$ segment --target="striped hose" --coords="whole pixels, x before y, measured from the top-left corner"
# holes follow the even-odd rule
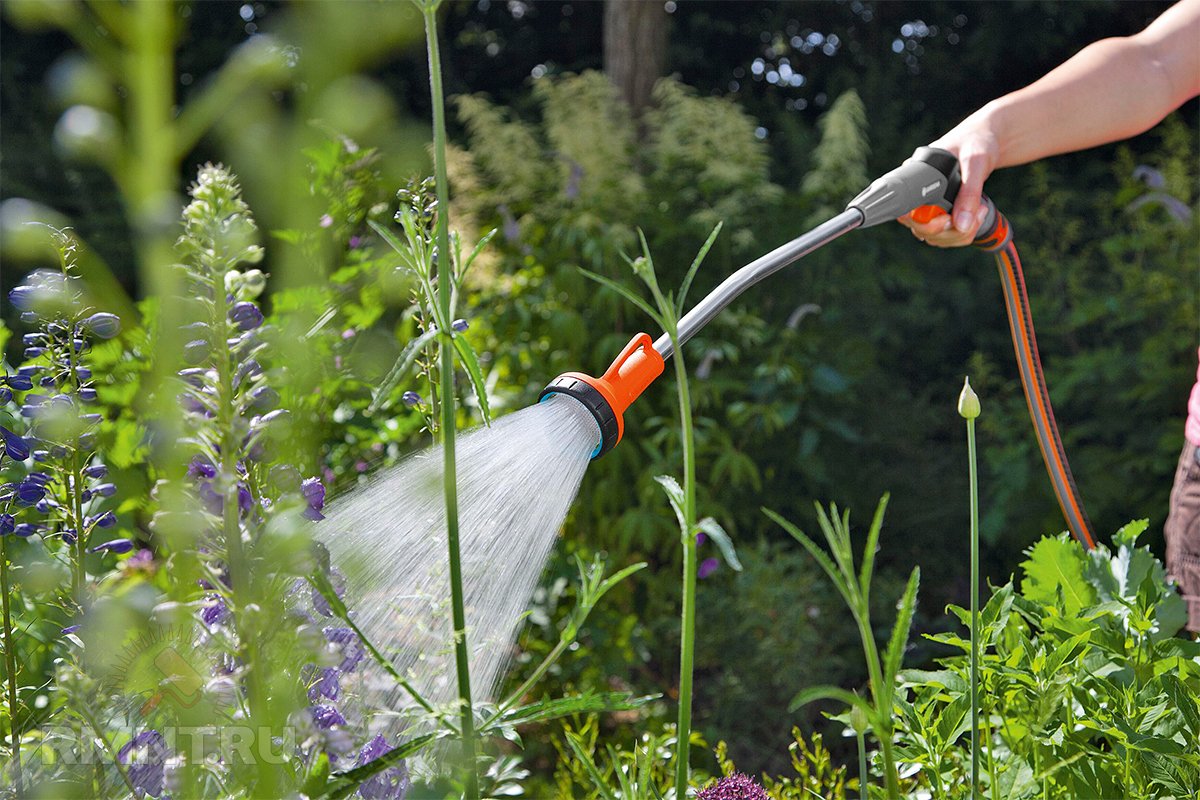
[[[992,232],[976,242],[976,246],[994,253],[1001,280],[1012,341],[1025,395],[1039,445],[1057,499],[1072,535],[1089,550],[1095,546],[1091,525],[1085,512],[1082,500],[1071,471],[1056,423],[1040,360],[1024,276],[1018,252],[1012,240],[1012,230],[1005,216],[997,211],[996,223]]]

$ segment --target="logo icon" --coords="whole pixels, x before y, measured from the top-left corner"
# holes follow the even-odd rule
[[[166,700],[183,709],[191,708],[201,701],[206,677],[188,658],[193,649],[190,643],[192,631],[186,626],[149,630],[126,646],[109,680],[111,689],[131,697],[145,698],[140,708],[141,715],[146,715]]]

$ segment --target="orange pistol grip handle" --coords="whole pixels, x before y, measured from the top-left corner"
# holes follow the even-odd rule
[[[996,249],[1006,243],[1009,237],[1009,227],[1007,221],[988,197],[984,194],[981,198],[981,204],[989,210],[983,223],[978,230],[973,244],[986,250]],[[917,223],[926,224],[935,220],[939,217],[948,214],[950,210],[938,205],[923,205],[913,209],[910,213],[912,219]]]

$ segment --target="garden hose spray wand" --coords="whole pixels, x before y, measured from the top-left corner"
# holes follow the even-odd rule
[[[881,177],[851,201],[842,213],[734,272],[679,320],[677,337],[681,346],[748,288],[849,231],[890,221],[911,212],[917,221],[927,222],[951,209],[961,184],[958,161],[951,152],[922,146],[902,165]],[[988,211],[974,245],[995,254],[1001,279],[1012,341],[1031,418],[1051,483],[1071,533],[1087,548],[1094,548],[1094,538],[1059,435],[1039,357],[1023,272],[1009,223],[987,196],[981,199]],[[666,332],[656,340],[641,332],[631,340],[601,377],[576,372],[563,373],[542,390],[541,400],[558,393],[578,399],[591,413],[600,427],[601,441],[593,453],[593,459],[609,451],[622,438],[624,410],[664,371],[664,361],[674,353],[674,344]]]

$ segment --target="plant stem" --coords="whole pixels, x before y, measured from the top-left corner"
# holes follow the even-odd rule
[[[970,738],[971,754],[971,798],[978,797],[979,781],[979,743],[978,739],[979,723],[979,537],[978,514],[978,484],[975,433],[975,420],[971,417],[967,422],[970,495],[970,572],[971,638],[970,672],[971,734]]]
[[[677,751],[675,785],[676,797],[681,799],[686,796],[689,768],[695,627],[695,608],[697,569],[695,482],[695,451],[689,388],[685,362],[675,334],[675,324],[670,325],[674,351],[674,364],[677,387],[684,462],[684,514],[686,530],[682,531],[683,545],[683,592],[681,612],[681,633],[678,717],[677,722]]]
[[[858,752],[859,768],[860,796],[861,800],[868,800],[868,777],[865,738],[864,733],[860,731],[856,733]]]
[[[133,782],[126,765],[122,764],[108,737],[94,716],[87,708],[85,704],[80,704],[75,710],[88,724],[108,755],[112,760],[114,765],[130,792],[132,797],[137,798],[140,793]]]
[[[17,713],[16,658],[10,607],[10,590],[8,578],[7,536],[0,536],[0,603],[2,601],[5,666],[7,674],[7,700],[11,740],[11,749],[13,762],[13,784],[18,800],[24,797],[21,755]]]
[[[455,657],[460,704],[465,786],[464,793],[465,800],[477,800],[479,792],[475,761],[476,748],[462,579],[455,458],[456,408],[454,387],[455,373],[454,349],[451,330],[443,330],[440,336],[441,427],[443,455],[443,486],[445,502]],[[427,43],[433,116],[434,162],[437,199],[437,260],[438,302],[444,319],[449,319],[452,288],[452,262],[448,230],[449,196],[445,148],[447,140],[436,14],[438,2],[422,4]]]

